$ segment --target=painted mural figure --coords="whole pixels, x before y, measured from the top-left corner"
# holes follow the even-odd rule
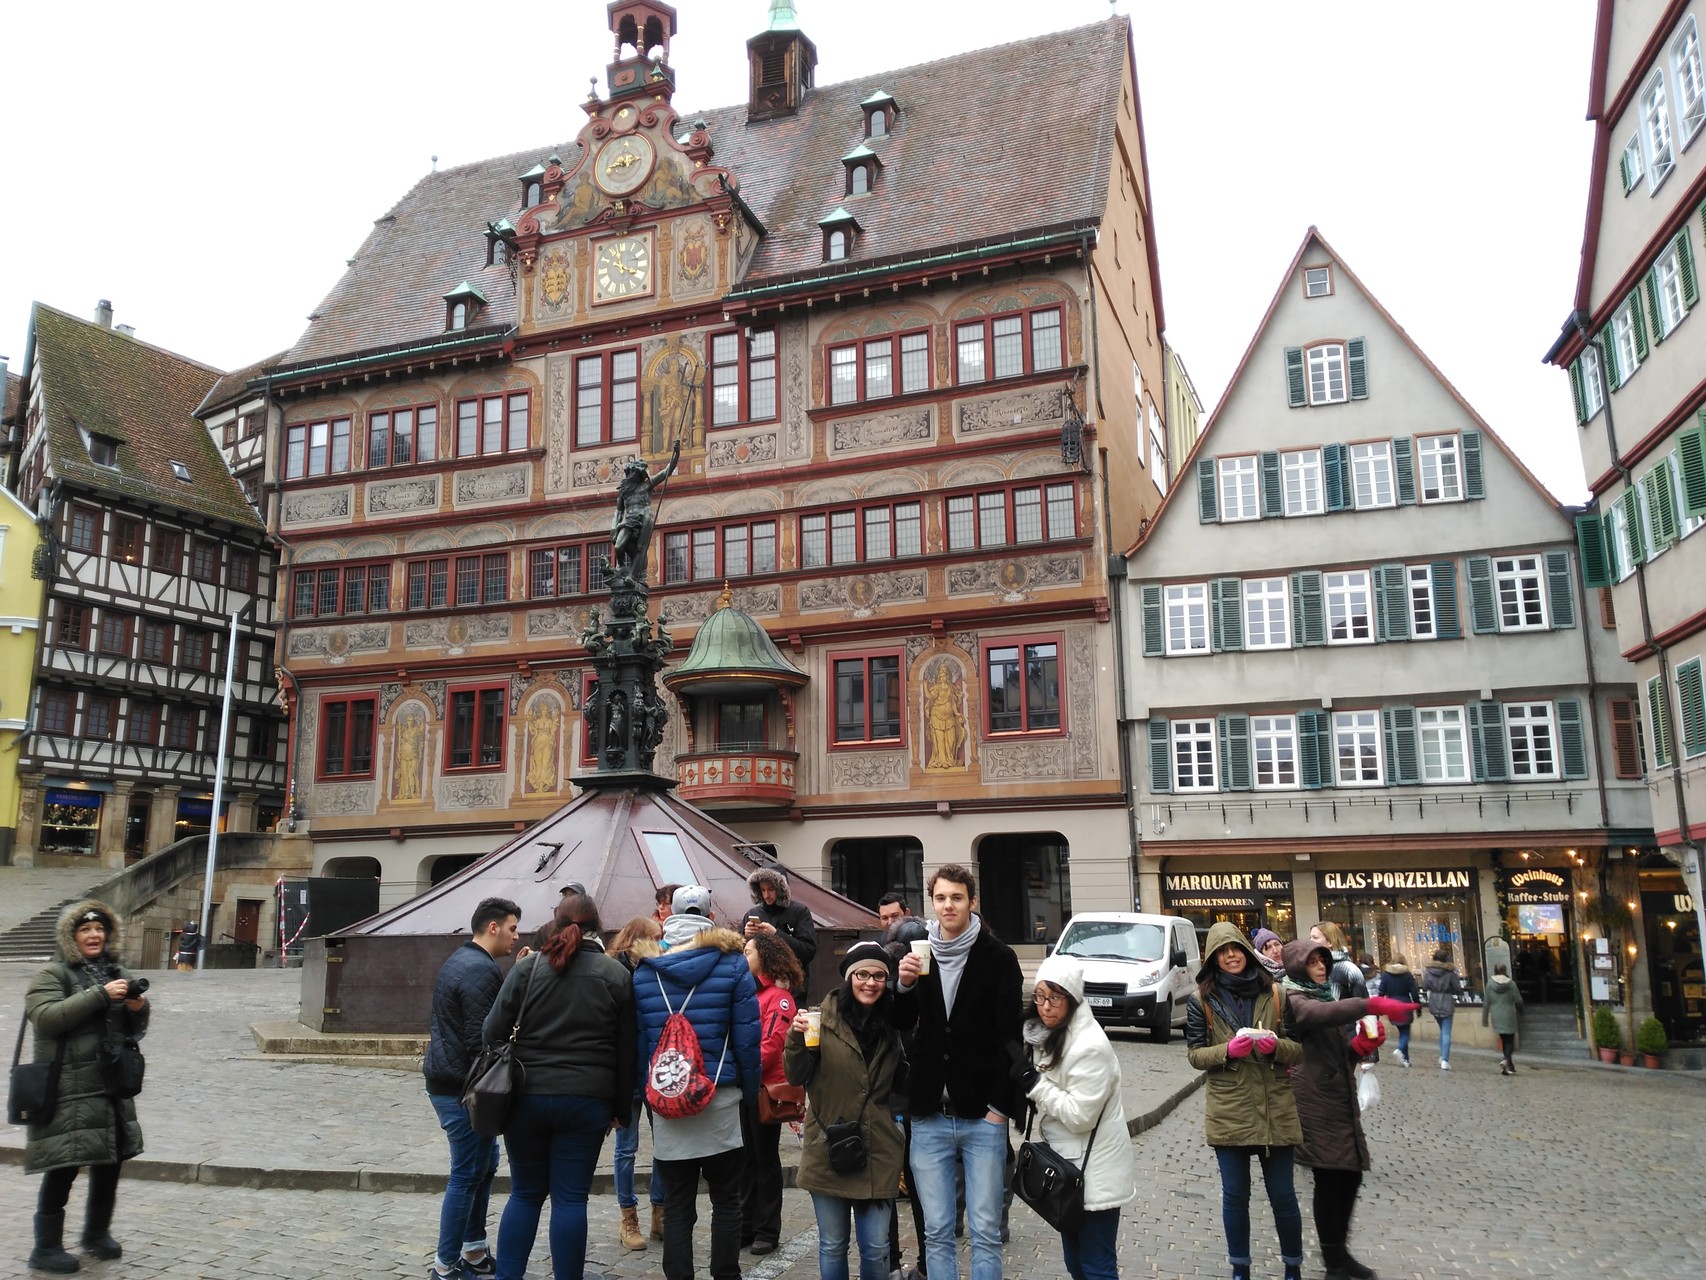
[[[424,753],[425,725],[424,718],[419,711],[412,711],[404,716],[398,727],[395,783],[397,800],[420,800],[422,791],[421,768]]]
[[[537,793],[550,793],[557,789],[557,748],[560,717],[555,703],[546,698],[536,705],[528,715],[528,728],[529,736],[526,781],[528,790]]]
[[[684,350],[672,358],[667,356],[660,361],[654,373],[652,426],[654,449],[661,451],[666,436],[672,436],[678,442],[683,438],[697,442],[697,425],[698,387],[696,362],[690,353]]]
[[[942,661],[936,665],[934,678],[926,683],[924,693],[924,708],[930,748],[927,769],[946,769],[958,767],[961,763],[966,734],[965,714],[958,687],[952,678],[950,662]]]
[[[612,524],[612,548],[613,578],[644,583],[651,538],[655,522],[651,496],[673,473],[679,461],[680,443],[678,439],[673,446],[668,464],[657,473],[648,475],[644,462],[639,459],[630,460],[618,485],[616,508]]]

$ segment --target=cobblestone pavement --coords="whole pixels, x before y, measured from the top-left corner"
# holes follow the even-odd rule
[[[127,1248],[123,1262],[86,1264],[91,1277],[422,1277],[436,1230],[437,1196],[388,1189],[381,1170],[420,1179],[443,1165],[442,1141],[412,1072],[262,1062],[246,1039],[249,1020],[287,1015],[295,1006],[295,974],[160,974],[142,1113],[149,1150],[121,1185],[115,1232]],[[1423,1053],[1412,1071],[1381,1065],[1385,1100],[1365,1118],[1376,1165],[1366,1181],[1352,1235],[1357,1252],[1388,1280],[1484,1277],[1669,1277],[1706,1275],[1706,1228],[1699,1220],[1706,1173],[1702,1080],[1690,1075],[1526,1062],[1513,1080],[1498,1076],[1494,1055],[1459,1050],[1447,1075]],[[1174,1278],[1226,1275],[1216,1176],[1203,1144],[1200,1092],[1136,1140],[1140,1194],[1121,1216],[1123,1275]],[[0,1129],[0,1277],[23,1277],[37,1181],[16,1164],[22,1131]],[[783,1248],[767,1258],[742,1257],[746,1280],[799,1280],[819,1274],[809,1196],[790,1189],[785,1196]],[[660,1245],[632,1254],[617,1247],[615,1201],[603,1193],[592,1201],[589,1276],[660,1276]],[[1129,1093],[1151,1098],[1191,1077],[1182,1046],[1119,1038]],[[1058,1238],[1019,1205],[1006,1258],[1010,1277],[1061,1277]],[[0,1041],[11,1034],[31,967],[0,965]],[[1254,1208],[1257,1277],[1278,1280],[1279,1264],[1259,1191]],[[543,1229],[529,1277],[550,1276]],[[343,1177],[339,1189],[302,1189],[330,1171]],[[1312,1230],[1306,1229],[1310,1276],[1321,1276]],[[701,1268],[709,1257],[703,1209],[697,1255]],[[192,1182],[139,1178],[153,1160],[155,1177],[201,1177]],[[1307,1211],[1310,1176],[1299,1173],[1299,1190]],[[82,1210],[81,1184],[71,1198],[73,1223]],[[903,1241],[913,1257],[910,1221],[903,1212]]]

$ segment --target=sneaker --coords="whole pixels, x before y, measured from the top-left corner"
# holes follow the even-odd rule
[[[1411,1064],[1406,1054],[1401,1051],[1395,1050],[1394,1056],[1400,1065],[1405,1068],[1409,1068]]]
[[[1448,1071],[1451,1070],[1449,1060],[1441,1060],[1439,1065],[1442,1071]]]
[[[442,1269],[435,1260],[429,1267],[428,1280],[461,1280],[464,1274],[463,1263],[459,1260],[451,1265],[448,1270]]]
[[[482,1278],[489,1278],[495,1276],[496,1267],[494,1255],[488,1250],[482,1258],[476,1262],[464,1256],[460,1261],[461,1273],[465,1280],[472,1280],[477,1277]]]

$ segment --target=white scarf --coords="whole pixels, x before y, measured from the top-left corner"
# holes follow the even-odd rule
[[[973,913],[967,928],[951,940],[942,937],[939,921],[934,919],[927,922],[933,964],[939,973],[946,1015],[951,1016],[968,954],[981,929],[980,918]]]

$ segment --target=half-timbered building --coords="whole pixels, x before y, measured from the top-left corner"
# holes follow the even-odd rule
[[[578,132],[555,144],[426,176],[383,217],[267,382],[276,403],[276,531],[285,551],[281,654],[295,703],[291,779],[324,872],[381,876],[384,902],[406,897],[563,804],[591,758],[582,723],[588,637],[597,644],[618,482],[644,465],[658,517],[648,556],[656,636],[678,665],[722,598],[771,637],[781,658],[758,673],[700,672],[672,711],[656,758],[683,793],[792,865],[869,905],[892,889],[919,903],[930,868],[952,861],[981,867],[985,915],[1004,937],[1046,938],[1074,906],[1130,907],[1133,855],[1116,712],[1121,655],[1106,566],[1160,499],[1167,461],[1161,303],[1129,24],[1123,18],[826,86],[815,84],[816,48],[782,4],[748,45],[749,100],[700,114],[677,112],[671,5],[640,0],[609,6],[615,52]]]
[[[273,682],[274,559],[260,519],[239,490],[211,437],[193,415],[220,378],[219,371],[138,340],[102,302],[92,323],[38,303],[33,310],[23,370],[24,394],[14,420],[6,486],[45,523],[47,553],[39,562],[47,590],[36,650],[32,712],[18,757],[21,799],[15,854],[20,863],[89,858],[115,868],[179,839],[209,830],[233,617],[237,644],[231,668],[233,699],[223,820],[229,830],[263,829],[276,821],[283,804],[282,723]]]

